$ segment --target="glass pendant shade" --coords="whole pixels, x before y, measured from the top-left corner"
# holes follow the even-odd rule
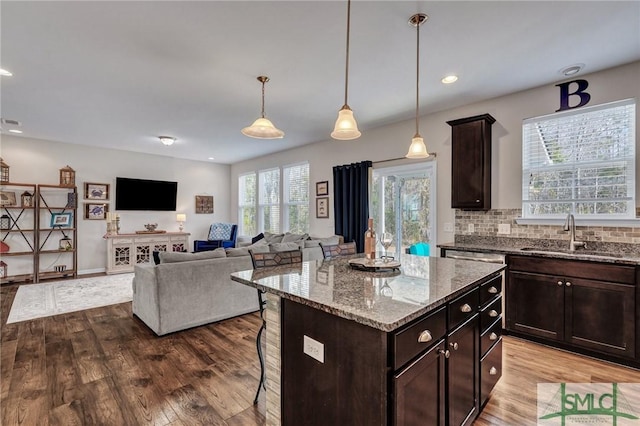
[[[333,132],[331,133],[331,137],[338,140],[350,140],[355,139],[361,136],[361,132],[358,130],[357,123],[354,117],[353,112],[348,105],[344,105],[338,114],[338,115]]]
[[[413,138],[407,154],[406,158],[414,159],[418,159],[425,158],[429,157],[429,154],[426,148],[423,138],[417,133]]]
[[[243,128],[241,131],[244,135],[255,138],[264,139],[276,139],[284,137],[284,132],[281,130],[276,128],[271,121],[263,117],[256,119],[251,126]]]

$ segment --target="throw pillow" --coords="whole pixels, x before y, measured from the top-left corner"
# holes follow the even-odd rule
[[[283,243],[290,242],[294,242],[306,240],[310,237],[307,233],[301,234],[295,234],[287,232],[284,235],[281,242]]]
[[[262,232],[251,239],[251,244],[253,244],[260,240],[264,239],[264,235]]]
[[[268,232],[264,232],[264,239],[265,239],[267,243],[278,243],[282,242],[282,238],[284,237],[284,234],[275,234]]]
[[[166,263],[174,263],[187,261],[204,260],[209,259],[222,258],[226,257],[226,251],[222,248],[218,248],[214,250],[194,253],[182,252],[159,252],[159,259],[161,264]]]

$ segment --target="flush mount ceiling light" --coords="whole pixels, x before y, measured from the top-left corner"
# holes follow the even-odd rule
[[[160,136],[158,137],[160,141],[160,142],[167,146],[171,146],[176,140],[176,138],[175,137],[165,136]]]
[[[10,71],[0,68],[0,76],[11,76],[13,75]]]
[[[265,83],[269,81],[268,76],[258,76],[257,79],[262,85],[262,98],[261,117],[255,120],[251,126],[242,129],[241,133],[249,137],[261,139],[276,139],[283,138],[284,132],[274,126],[272,122],[265,117],[264,107],[265,89]]]
[[[419,31],[420,27],[429,17],[425,14],[414,14],[409,21],[409,25],[416,27],[417,40],[416,49],[417,54],[416,55],[417,59],[416,64],[416,106],[415,129],[416,131],[408,151],[406,158],[415,159],[428,158],[429,154],[427,150],[422,137],[419,132],[419,74],[420,76],[419,67],[419,40],[420,42]]]
[[[458,79],[459,78],[455,75],[449,75],[442,78],[441,82],[445,84],[450,84],[456,82]]]
[[[578,64],[574,64],[570,66],[564,68],[560,70],[560,73],[567,77],[572,76],[579,73],[583,69],[585,65],[580,63]]]
[[[348,0],[347,11],[346,53],[345,82],[345,87],[344,104],[339,112],[331,137],[338,140],[351,140],[356,139],[361,136],[361,132],[358,129],[356,120],[351,109],[348,104],[348,77],[349,71],[350,21],[351,0]]]

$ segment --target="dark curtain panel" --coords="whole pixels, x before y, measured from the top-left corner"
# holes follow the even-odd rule
[[[367,228],[367,222],[369,214],[368,207],[368,186],[369,170],[372,166],[372,161],[363,161],[363,162],[333,167],[334,208],[335,226],[335,234],[344,236],[344,242],[355,241],[359,253],[364,252],[364,234]]]

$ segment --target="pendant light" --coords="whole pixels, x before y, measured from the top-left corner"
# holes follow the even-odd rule
[[[419,132],[419,52],[419,46],[420,34],[419,30],[421,25],[428,19],[428,15],[419,13],[412,16],[409,21],[409,25],[416,26],[417,43],[416,83],[416,104],[415,133],[408,151],[406,158],[415,159],[428,158],[429,154],[427,150],[422,137]]]
[[[340,110],[331,137],[338,140],[351,140],[356,139],[361,136],[361,132],[358,130],[357,123],[353,115],[353,112],[349,106],[347,101],[348,93],[349,56],[350,19],[351,0],[348,0],[347,11],[346,56],[345,79],[345,89],[344,104]]]
[[[265,83],[269,81],[268,76],[258,76],[257,79],[262,85],[262,100],[261,117],[255,120],[251,126],[243,128],[240,132],[249,137],[261,139],[276,139],[283,138],[284,132],[276,128],[271,121],[265,118],[264,106],[265,88]]]

